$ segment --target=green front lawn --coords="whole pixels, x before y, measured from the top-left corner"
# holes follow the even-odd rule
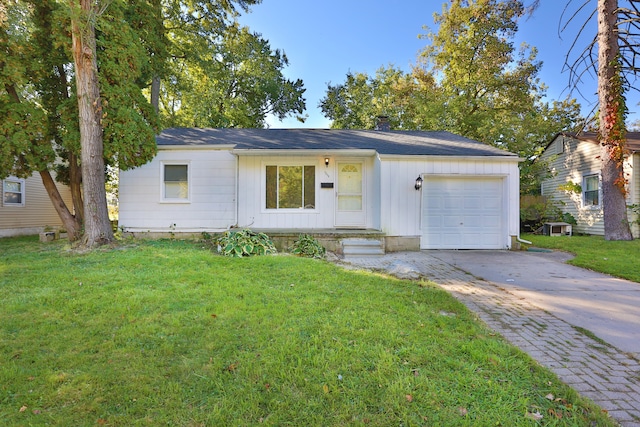
[[[195,426],[273,425],[468,426],[614,426],[600,409],[589,404],[542,367],[477,322],[464,306],[432,284],[402,281],[371,273],[347,271],[326,262],[283,255],[236,259],[219,257],[197,243],[174,241],[129,242],[118,247],[81,255],[70,251],[60,241],[40,245],[36,238],[0,239],[0,425],[108,426],[156,425]]]
[[[601,236],[587,236],[583,235],[567,236],[542,236],[529,234],[522,237],[532,242],[534,246],[560,250],[572,253],[577,256],[568,263],[581,267],[623,278],[640,283],[640,240],[626,241],[607,241]]]

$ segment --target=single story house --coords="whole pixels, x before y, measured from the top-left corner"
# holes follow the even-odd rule
[[[601,176],[601,147],[598,141],[596,133],[589,132],[578,134],[560,133],[546,147],[540,159],[547,162],[552,175],[542,181],[541,194],[557,202],[563,211],[569,213],[576,219],[577,223],[573,228],[574,232],[597,235],[604,235]],[[627,147],[631,151],[624,164],[625,175],[628,181],[628,205],[640,204],[640,144],[640,132],[628,132],[627,137]],[[640,230],[637,224],[632,224],[632,231],[635,237],[640,237]],[[630,209],[628,213],[630,221],[636,220],[634,213]]]
[[[120,172],[119,195],[119,225],[125,232],[180,233],[216,232],[238,227],[263,231],[270,235],[287,232],[320,234],[325,233],[364,235],[371,232],[381,238],[383,250],[454,249],[508,249],[516,243],[519,230],[519,156],[490,146],[446,132],[310,129],[214,129],[174,128],[163,131],[157,138],[158,154],[151,162],[135,169]]]
[[[35,173],[26,179],[10,177],[0,180],[2,197],[0,205],[0,237],[38,234],[46,228],[58,229],[62,227],[62,223],[53,205],[43,184],[39,173]],[[59,186],[59,191],[68,206],[72,206],[70,189],[65,186]]]

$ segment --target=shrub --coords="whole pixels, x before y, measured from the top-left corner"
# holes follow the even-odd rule
[[[272,241],[266,234],[256,232],[246,229],[235,231],[227,231],[218,239],[219,251],[222,255],[234,257],[239,257],[257,255],[275,254],[277,251]]]
[[[291,253],[296,255],[301,256],[312,258],[324,258],[326,251],[324,247],[311,235],[303,234],[294,242],[291,249]]]
[[[563,215],[562,210],[558,207],[558,203],[544,196],[535,196],[527,195],[520,198],[520,210],[521,230],[527,232],[534,232],[541,227],[543,223],[551,221],[559,221],[563,219]]]

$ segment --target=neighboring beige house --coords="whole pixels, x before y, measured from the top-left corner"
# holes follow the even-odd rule
[[[51,202],[38,173],[34,174],[26,179],[11,177],[0,180],[1,187],[0,212],[0,237],[37,234],[43,231],[45,227],[60,228],[62,223]],[[59,190],[64,200],[68,206],[72,206],[71,194],[67,186],[58,186]]]
[[[559,202],[562,210],[574,216],[578,225],[573,227],[574,232],[598,235],[604,235],[604,229],[602,199],[600,147],[595,133],[585,133],[581,134],[559,134],[549,143],[540,158],[548,162],[552,174],[551,178],[542,181],[541,194]],[[631,152],[625,163],[625,173],[628,180],[628,205],[640,204],[640,144],[640,132],[628,132],[627,137],[628,148]],[[637,224],[632,224],[632,230],[634,237],[640,237],[640,230]],[[629,218],[632,223],[636,219],[630,209]]]

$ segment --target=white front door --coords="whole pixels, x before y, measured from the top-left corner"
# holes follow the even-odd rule
[[[337,162],[337,180],[336,203],[335,225],[338,227],[364,227],[366,223],[366,215],[363,179],[363,162]]]

